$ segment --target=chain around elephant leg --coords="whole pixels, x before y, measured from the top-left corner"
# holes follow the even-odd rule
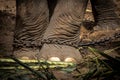
[[[93,12],[95,19],[95,25],[93,27],[92,32],[90,32],[90,33],[86,35],[87,34],[83,34],[86,36],[84,37],[82,37],[81,40],[81,44],[87,44],[85,45],[89,44],[87,45],[94,44],[98,44],[106,42],[110,42],[120,38],[120,18],[118,14],[115,12],[117,12],[116,9],[117,11],[117,6],[116,6],[117,4],[115,4],[114,0],[91,0],[93,11]],[[81,34],[80,36],[82,36]]]
[[[33,49],[34,47],[38,46],[38,42],[41,43],[41,40],[46,29],[48,25],[49,21],[49,12],[47,2],[47,0],[19,0],[15,1],[17,2],[17,14],[16,12],[17,16],[16,23],[14,39],[14,55],[17,57],[27,56],[32,55],[29,57],[35,58],[31,56],[35,55],[38,51],[38,49]],[[31,48],[32,46],[33,48]]]

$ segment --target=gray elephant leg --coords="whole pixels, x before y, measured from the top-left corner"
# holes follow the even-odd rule
[[[50,20],[50,24],[49,24],[47,29],[46,30],[43,38],[47,40],[51,40],[50,44],[44,44],[40,52],[41,57],[47,59],[51,57],[57,57],[61,59],[62,60],[68,61],[66,59],[72,58],[70,59],[74,60],[73,59],[77,61],[79,61],[81,58],[81,56],[78,50],[73,47],[65,45],[65,44],[70,43],[72,45],[79,43],[80,39],[79,38],[80,28],[83,18],[86,7],[88,0],[58,0],[58,1],[53,14]],[[57,42],[60,43],[64,44],[62,45],[56,44]],[[54,40],[56,41],[54,44]]]
[[[43,37],[43,34],[47,27],[49,22],[49,12],[47,4],[47,0],[17,0],[17,18],[15,31],[14,42],[15,46],[14,44],[14,55],[17,57],[23,57],[28,56],[30,58],[35,58],[35,53],[36,55],[39,50],[36,48],[28,48],[33,45],[33,47],[36,46],[40,45],[42,37]]]
[[[117,7],[115,3],[114,4],[114,0],[91,0],[92,5],[93,9],[93,13],[95,18],[95,22],[96,24],[93,28],[93,32],[92,32],[84,39],[82,40],[85,42],[90,42],[94,43],[92,42],[97,43],[102,43],[106,41],[111,41],[109,40],[119,38],[120,32],[120,18],[116,12],[117,11]]]
[[[92,3],[95,16],[95,20],[96,20],[98,26],[95,27],[95,30],[113,30],[120,29],[120,25],[119,27],[120,22],[120,18],[119,18],[117,13],[116,12],[116,8],[117,10],[116,6],[117,7],[115,3],[114,4],[114,0],[91,0]]]

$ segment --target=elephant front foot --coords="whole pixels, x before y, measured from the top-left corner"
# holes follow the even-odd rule
[[[39,49],[27,48],[22,48],[14,51],[13,56],[14,56],[19,59],[27,60],[38,59],[38,56],[37,56],[39,53]]]
[[[79,50],[73,47],[64,45],[52,44],[44,44],[41,50],[39,55],[40,59],[43,59],[53,61],[57,61],[72,62],[79,62],[82,58],[81,54],[80,54]]]

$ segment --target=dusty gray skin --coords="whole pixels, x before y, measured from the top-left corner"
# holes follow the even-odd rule
[[[115,7],[113,2],[112,1],[114,0],[108,0],[106,4],[104,0],[91,0],[93,8],[94,13],[100,14],[98,15],[94,15],[95,17],[95,24],[97,24],[90,29],[83,25],[83,19],[86,7],[88,0],[56,0],[58,1],[53,3],[55,7],[51,7],[47,5],[48,3],[46,0],[19,0],[17,3],[17,24],[15,34],[15,48],[14,55],[19,58],[27,56],[32,59],[37,58],[41,58],[48,59],[51,57],[57,57],[61,59],[64,62],[65,58],[70,57],[74,58],[76,61],[80,61],[82,57],[79,52],[77,48],[83,46],[95,45],[100,43],[102,42],[103,43],[107,41],[113,40],[120,37],[119,30],[120,26],[119,25],[119,19],[117,15],[115,13]],[[84,28],[83,30],[81,27],[82,25]],[[52,9],[54,11],[48,11]],[[86,31],[86,33],[83,32]],[[50,5],[50,0],[49,2]]]

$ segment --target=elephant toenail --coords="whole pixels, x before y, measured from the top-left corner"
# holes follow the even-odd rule
[[[74,58],[68,57],[67,59],[66,57],[64,61],[67,62],[75,62],[76,64],[76,60]]]
[[[51,57],[47,60],[52,61],[61,61],[60,58],[56,57]]]
[[[29,60],[29,57],[24,56],[22,57],[20,58],[24,60]]]

